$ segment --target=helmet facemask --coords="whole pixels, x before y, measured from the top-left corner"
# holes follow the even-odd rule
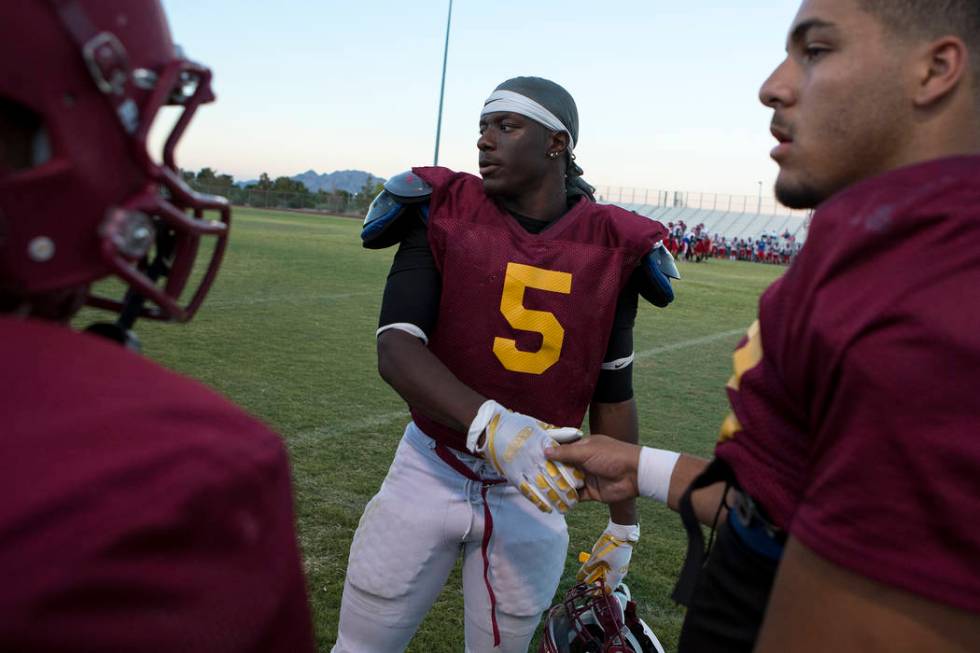
[[[636,604],[631,600],[628,588],[622,584],[612,592],[607,592],[601,578],[594,584],[582,583],[571,588],[566,594],[562,602],[555,605],[548,613],[539,651],[545,653],[662,653],[662,649],[652,631],[636,615]]]
[[[225,249],[231,212],[226,199],[193,192],[182,180],[173,152],[199,106],[213,100],[210,70],[185,58],[173,44],[158,0],[51,0],[10,0],[17,6],[4,12],[13,18],[0,26],[0,104],[20,107],[38,122],[29,165],[0,166],[0,295],[30,302],[67,289],[84,288],[105,276],[114,276],[127,286],[124,299],[94,292],[87,297],[88,305],[119,312],[121,326],[127,330],[137,317],[185,322],[195,314],[213,281]],[[150,130],[164,106],[176,106],[182,111],[167,138],[159,164],[150,156],[147,143]],[[204,238],[214,242],[208,262],[194,265]]]

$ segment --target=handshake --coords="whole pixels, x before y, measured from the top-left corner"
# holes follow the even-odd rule
[[[528,416],[508,410],[496,402],[489,399],[481,406],[468,431],[467,448],[473,453],[482,456],[504,477],[543,512],[549,513],[555,510],[565,513],[581,500],[592,500],[610,503],[638,496],[637,471],[641,448],[603,436],[594,436],[581,440],[583,433],[578,429],[566,427],[558,428]]]
[[[583,432],[574,428],[558,428],[528,416],[510,411],[491,399],[482,405],[468,432],[467,449],[483,457],[541,511],[551,513],[554,509],[564,514],[580,500],[600,500],[608,503],[637,496],[637,470],[640,448],[605,436],[594,436],[582,440]],[[577,577],[579,582],[593,583],[602,580],[606,591],[612,591],[626,575],[634,546],[639,538],[639,525],[619,525],[611,520],[590,553],[584,553]]]
[[[500,475],[504,477],[543,512],[549,513],[556,510],[564,514],[579,501],[578,489],[584,486],[584,476],[580,471],[546,459],[544,450],[580,439],[583,432],[574,428],[558,428],[523,414],[510,411],[493,400],[488,400],[482,404],[468,431],[467,448],[470,452],[483,456]]]

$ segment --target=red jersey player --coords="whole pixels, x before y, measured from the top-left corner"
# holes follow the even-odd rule
[[[780,167],[775,193],[783,203],[796,208],[817,207],[805,244],[785,275],[761,296],[758,319],[736,351],[728,393],[732,408],[710,467],[690,457],[600,440],[559,448],[554,457],[592,473],[587,494],[615,501],[640,489],[682,509],[693,543],[677,595],[691,600],[679,647],[683,651],[980,651],[980,528],[974,518],[980,487],[980,404],[975,396],[980,359],[980,262],[974,254],[980,245],[980,5],[971,0],[805,0],[789,34],[787,56],[760,90],[762,102],[773,110],[772,131],[780,144],[771,152]],[[704,568],[694,512],[709,523],[723,496],[723,480],[737,489]],[[942,259],[920,255],[955,242]]]
[[[9,0],[0,11],[0,400],[0,436],[4,453],[0,467],[0,651],[101,651],[190,652],[313,651],[312,630],[294,529],[289,469],[280,437],[207,388],[157,366],[119,343],[136,344],[130,328],[138,315],[178,321],[189,319],[202,301],[220,261],[228,231],[229,211],[224,199],[197,195],[181,182],[172,151],[199,104],[212,101],[209,70],[178,55],[158,0]],[[154,164],[147,152],[146,136],[163,104],[179,105],[185,112],[169,139],[163,165]],[[99,335],[74,333],[65,323],[84,302],[121,311],[119,322],[97,327]],[[180,302],[200,240],[215,239],[214,257],[188,303]],[[112,275],[130,288],[123,302],[89,294],[90,283]]]
[[[380,373],[408,402],[413,415],[380,492],[369,502],[352,542],[335,651],[403,651],[461,553],[467,649],[525,652],[543,611],[550,604],[564,567],[568,538],[563,513],[576,503],[578,479],[544,461],[543,448],[562,435],[575,435],[588,409],[592,426],[635,441],[636,417],[631,385],[632,329],[638,293],[663,306],[673,298],[666,274],[677,275],[669,256],[659,243],[667,233],[661,224],[618,208],[595,203],[572,154],[578,135],[578,116],[571,96],[557,84],[538,78],[515,78],[499,86],[484,105],[478,142],[481,178],[440,168],[417,168],[390,181],[368,215],[363,236],[367,247],[400,243],[385,292],[378,341]],[[579,577],[590,582],[602,577],[611,590],[622,579],[639,532],[633,503],[611,507],[611,520]]]

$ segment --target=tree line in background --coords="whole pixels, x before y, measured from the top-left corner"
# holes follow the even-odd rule
[[[262,208],[301,209],[341,214],[364,215],[371,202],[382,189],[382,183],[370,178],[359,191],[354,194],[342,189],[312,191],[299,181],[283,175],[272,180],[268,174],[263,172],[257,181],[243,186],[236,183],[231,175],[218,173],[208,166],[197,172],[181,170],[182,177],[189,186],[199,192],[224,196],[234,205],[248,206]]]

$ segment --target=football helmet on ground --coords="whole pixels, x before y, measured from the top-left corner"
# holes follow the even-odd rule
[[[207,293],[223,256],[231,214],[226,199],[194,193],[185,183],[173,158],[176,146],[199,105],[213,101],[210,70],[185,58],[173,42],[160,0],[9,0],[0,13],[0,114],[0,135],[12,133],[32,144],[27,156],[0,158],[0,295],[26,304],[55,292],[85,288],[96,280],[113,274],[129,288],[126,300],[89,295],[88,304],[135,316],[182,321],[190,319]],[[183,110],[164,143],[159,162],[147,150],[150,130],[164,106],[175,106]],[[202,238],[214,238],[210,263],[201,271],[196,290],[183,300]],[[204,219],[205,210],[214,212],[215,220]]]
[[[636,615],[636,603],[632,600],[628,587],[622,583],[611,593],[607,593],[601,579],[595,584],[582,583],[571,588],[561,602],[551,608],[547,616],[538,653],[665,653],[652,629]]]

